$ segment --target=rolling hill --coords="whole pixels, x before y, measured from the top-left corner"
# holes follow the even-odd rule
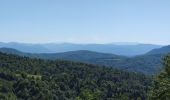
[[[37,58],[38,57],[45,59],[62,59],[74,61],[83,62],[97,64],[105,65],[110,62],[111,61],[116,61],[114,62],[125,59],[128,57],[116,55],[114,54],[102,53],[91,51],[83,50],[79,50],[77,51],[72,51],[60,53],[55,53],[47,54],[49,53],[43,54],[37,54]],[[106,64],[104,64],[105,62]]]
[[[114,99],[119,100],[134,99],[134,100],[138,99],[147,100],[147,93],[149,92],[151,84],[151,78],[142,74],[140,74],[118,70],[101,66],[96,66],[91,64],[79,63],[61,60],[49,60],[33,59],[26,57],[22,57],[8,54],[0,53],[0,99],[5,100],[69,100],[105,100],[109,99],[112,100]]]
[[[19,43],[14,42],[6,43],[0,42],[0,48],[12,48],[23,52],[34,53],[38,53],[49,52],[51,51],[47,48],[46,48],[39,44],[33,44]]]
[[[1,41],[0,45],[1,49],[3,47],[7,48],[11,48],[16,49],[23,52],[34,53],[58,53],[62,52],[75,51],[84,50],[97,52],[104,53],[108,53],[120,55],[127,56],[134,56],[144,54],[148,52],[153,49],[159,48],[162,46],[158,45],[147,44],[131,43],[126,43],[120,44],[122,43],[103,44],[79,44],[65,43],[61,43],[55,44],[57,43],[40,44],[33,44],[15,43],[2,43]]]
[[[170,53],[170,45],[166,46],[165,46],[161,48],[154,49],[147,53],[148,55],[155,54],[166,54]]]
[[[164,55],[160,54],[156,54],[148,55],[147,54],[133,57],[126,57],[112,54],[95,52],[85,50],[75,51],[66,52],[60,53],[47,53],[37,54],[25,53],[18,51],[14,49],[5,48],[1,48],[0,51],[4,53],[10,54],[14,54],[22,56],[25,56],[33,58],[49,59],[54,60],[59,59],[63,60],[62,59],[70,61],[87,63],[91,64],[100,65],[104,65],[104,66],[116,68],[129,71],[138,72],[139,72],[151,75],[155,74],[161,70],[162,69],[162,65],[161,62]]]

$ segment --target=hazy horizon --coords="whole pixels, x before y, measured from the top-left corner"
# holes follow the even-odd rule
[[[100,44],[105,44],[117,42],[135,42],[140,43],[151,44],[168,45],[170,42],[170,18],[170,12],[169,14],[170,6],[170,0],[159,1],[161,0],[142,0],[138,1],[134,0],[109,0],[105,1],[101,0],[84,0],[86,1],[74,0],[71,1],[65,0],[60,1],[56,0],[49,0],[51,1],[43,0],[31,0],[27,1],[19,0],[6,0],[4,1],[0,1],[0,42],[9,42],[32,43],[66,43],[89,44],[93,43]]]
[[[151,100],[161,100],[170,98],[170,79],[170,0],[0,0],[0,100]]]
[[[109,45],[109,44],[116,45],[138,45],[142,44],[151,45],[160,45],[165,46],[166,45],[170,45],[170,44],[156,44],[148,43],[134,42],[118,42],[104,43],[81,43],[67,42],[44,42],[40,43],[36,42],[22,42],[12,41],[6,42],[0,41],[0,43],[8,43],[6,44],[11,43],[25,44],[71,44],[84,45],[97,44],[95,45],[100,44],[98,45],[102,44],[100,45],[106,45],[104,44]]]

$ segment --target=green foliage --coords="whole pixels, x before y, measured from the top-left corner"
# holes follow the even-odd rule
[[[151,97],[149,97],[153,100],[169,100],[170,98],[170,55],[169,55],[165,57],[164,61],[165,71],[161,73],[160,74],[160,75],[155,79],[154,86],[151,92]]]
[[[112,68],[108,68],[103,66],[98,66],[90,64],[70,62],[68,61],[58,60],[54,61],[50,60],[32,59],[25,57],[21,57],[13,55],[4,54],[0,53],[0,99],[7,100],[13,100],[17,99],[22,100],[76,100],[128,100],[126,99],[138,100],[136,99],[146,100],[147,96],[147,92],[149,91],[151,83],[151,79],[146,76],[142,74],[139,74],[117,70]]]
[[[94,92],[88,89],[83,89],[85,90],[82,90],[80,94],[76,99],[79,100],[100,100],[101,99],[103,94],[102,95],[102,91],[99,90],[95,91]]]
[[[78,62],[90,63],[91,64],[102,65],[125,70],[130,71],[137,72],[141,72],[145,74],[151,75],[155,75],[155,74],[160,72],[161,69],[162,71],[162,63],[161,65],[162,57],[170,51],[170,46],[167,47],[158,49],[155,49],[162,52],[156,52],[154,53],[155,50],[143,55],[132,57],[126,57],[118,55],[103,53],[94,52],[90,51],[82,50],[78,51],[74,51],[62,53],[37,54],[25,53],[18,51],[14,49],[5,48],[1,48],[0,51],[6,53],[10,54],[14,54],[22,56],[25,56],[33,58],[50,59],[52,60],[61,59]],[[167,50],[165,50],[163,49],[167,48]]]

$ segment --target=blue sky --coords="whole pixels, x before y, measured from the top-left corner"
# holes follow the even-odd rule
[[[84,43],[101,43],[124,42],[138,42],[142,43],[165,44],[170,44],[170,0],[0,0],[0,42],[13,42],[36,43],[47,43],[52,42],[56,43],[61,42]]]

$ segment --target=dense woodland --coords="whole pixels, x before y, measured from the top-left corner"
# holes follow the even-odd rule
[[[160,72],[161,69],[162,71],[162,58],[166,55],[168,51],[165,52],[160,54],[158,53],[159,54],[153,53],[155,54],[149,54],[152,52],[150,52],[147,54],[137,56],[133,57],[128,57],[112,54],[102,53],[90,51],[85,50],[73,51],[61,53],[55,53],[39,54],[35,54],[22,52],[14,49],[8,48],[0,48],[0,52],[11,54],[17,54],[15,55],[25,56],[33,58],[49,59],[51,60],[62,59],[77,62],[81,62],[85,63],[94,64],[101,66],[101,65],[105,66],[119,69],[128,71],[139,72],[149,75],[154,75]],[[164,49],[162,50],[162,48],[158,51],[166,51]],[[168,48],[170,48],[169,46]]]
[[[0,98],[4,100],[62,100],[130,100],[146,100],[152,84],[152,79],[144,74],[137,74],[137,73],[121,71],[116,69],[82,63],[77,63],[68,61],[58,60],[54,61],[50,60],[32,59],[27,57],[19,57],[19,56],[0,53]]]
[[[170,55],[166,56],[164,59],[164,63],[163,63],[165,67],[165,70],[160,73],[154,80],[154,84],[151,90],[151,92],[149,98],[150,96],[150,100],[170,100]]]

